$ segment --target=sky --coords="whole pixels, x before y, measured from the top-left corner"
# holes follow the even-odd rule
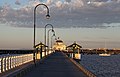
[[[42,3],[46,4],[49,7],[50,11],[50,19],[46,19],[45,16],[46,12],[46,8],[42,6],[39,6],[36,11],[36,23],[37,27],[36,36],[36,44],[40,42],[40,41],[44,42],[44,26],[47,24],[52,24],[54,27],[56,34],[57,37],[59,37],[68,45],[74,42],[75,41],[80,44],[85,48],[104,48],[102,47],[111,48],[120,48],[120,34],[119,36],[120,30],[120,0],[1,0],[0,3],[0,49],[31,49],[33,46],[33,12],[34,8],[37,4]]]

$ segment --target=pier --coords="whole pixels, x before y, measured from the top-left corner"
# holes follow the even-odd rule
[[[38,76],[43,77],[87,77],[84,73],[71,62],[62,52],[56,52],[54,53],[43,61],[39,63],[37,67],[33,70],[24,76],[25,77],[40,77]]]
[[[90,72],[86,71],[86,72],[84,71],[85,69],[84,70],[80,68],[78,64],[76,64],[76,62],[72,60],[68,57],[67,58],[66,54],[60,51],[61,52],[54,52],[41,59],[36,61],[36,66],[34,66],[33,62],[29,62],[20,66],[14,68],[14,70],[13,68],[11,72],[2,72],[5,74],[0,73],[1,77],[12,77],[10,76],[15,77],[95,77],[95,75]],[[19,67],[21,68],[18,68]]]

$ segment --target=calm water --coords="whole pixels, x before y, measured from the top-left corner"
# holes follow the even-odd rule
[[[81,63],[84,67],[92,72],[96,75],[98,76],[96,77],[120,77],[120,55],[113,55],[109,57],[105,56],[107,57],[103,56],[105,57],[97,55],[96,55],[82,55]]]

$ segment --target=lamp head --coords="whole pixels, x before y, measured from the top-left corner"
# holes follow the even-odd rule
[[[55,33],[52,35],[55,36]]]
[[[54,32],[53,28],[52,31],[53,32]]]
[[[49,19],[50,17],[49,13],[48,15],[47,13],[46,18]]]

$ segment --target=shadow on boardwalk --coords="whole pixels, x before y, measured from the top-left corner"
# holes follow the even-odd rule
[[[56,52],[41,62],[35,67],[37,68],[34,68],[31,72],[27,73],[24,77],[87,77],[84,73],[80,71],[80,69],[75,66],[69,59],[60,52]]]

